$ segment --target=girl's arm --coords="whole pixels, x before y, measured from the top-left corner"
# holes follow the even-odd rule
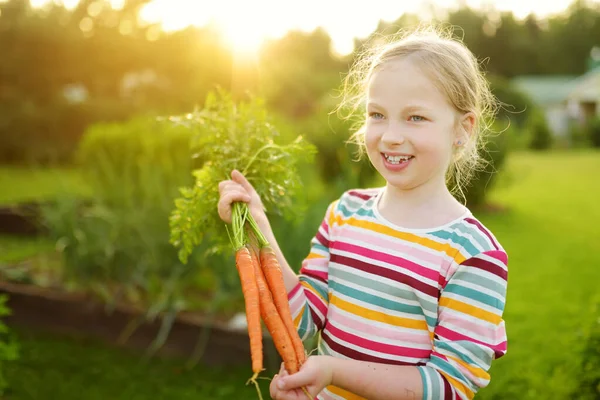
[[[306,387],[313,396],[319,393],[326,387],[334,385],[330,390],[341,397],[353,398],[357,396],[371,400],[417,400],[423,398],[423,388],[421,375],[417,367],[382,364],[349,359],[342,359],[329,356],[315,356],[309,358],[298,373],[289,375],[282,369],[272,382],[270,392],[272,398],[279,400],[291,400],[304,399],[304,394],[299,388]]]
[[[421,377],[417,367],[380,364],[369,362],[328,357],[333,371],[331,384],[370,400],[415,400],[423,398],[423,387]]]

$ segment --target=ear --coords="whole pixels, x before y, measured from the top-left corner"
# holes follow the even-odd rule
[[[476,115],[472,112],[468,112],[459,116],[459,128],[456,134],[455,145],[460,146],[465,144],[471,136],[474,131],[476,120]]]

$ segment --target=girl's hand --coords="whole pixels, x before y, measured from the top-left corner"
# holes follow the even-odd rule
[[[270,394],[273,400],[308,400],[302,388],[305,387],[313,398],[317,396],[323,389],[332,383],[333,375],[333,369],[331,365],[329,356],[310,356],[302,366],[299,372],[289,375],[282,364],[281,368],[279,373],[275,375],[270,385]]]
[[[220,195],[218,206],[218,213],[220,218],[226,223],[231,223],[232,213],[231,207],[233,202],[243,202],[248,203],[249,210],[252,215],[259,225],[269,225],[262,202],[256,191],[246,178],[239,171],[234,170],[231,175],[232,179],[221,181],[218,186]]]

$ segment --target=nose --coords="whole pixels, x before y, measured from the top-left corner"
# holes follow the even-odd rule
[[[390,122],[386,128],[381,138],[381,140],[385,145],[390,146],[395,146],[403,144],[405,141],[405,137],[403,133],[400,125],[396,123]]]

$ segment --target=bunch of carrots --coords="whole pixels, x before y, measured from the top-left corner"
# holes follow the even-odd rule
[[[263,400],[257,381],[258,376],[263,369],[262,319],[272,338],[277,351],[281,357],[288,373],[292,374],[299,371],[306,358],[304,346],[293,323],[287,295],[280,266],[273,249],[265,238],[245,203],[235,202],[232,208],[232,224],[233,234],[230,238],[234,247],[236,266],[240,279],[244,298],[251,353],[252,376],[247,383],[254,383],[257,389],[259,398]],[[302,388],[308,399],[312,399],[306,388]]]

